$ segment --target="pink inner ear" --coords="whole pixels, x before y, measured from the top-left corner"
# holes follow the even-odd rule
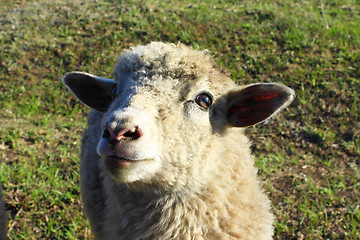
[[[263,121],[274,113],[277,109],[282,103],[282,95],[277,92],[265,92],[252,95],[246,95],[239,99],[236,103],[228,109],[227,114],[227,118],[230,124],[235,127],[245,127],[250,126]]]
[[[271,99],[279,97],[279,94],[275,92],[274,93],[270,93],[257,95],[253,96],[253,100],[258,101],[264,101],[271,100]]]
[[[247,114],[252,111],[255,110],[255,106],[233,106],[235,107],[231,107],[228,111],[227,114],[230,115],[237,113],[238,114]]]
[[[237,120],[244,123],[246,122],[248,123],[252,121],[252,118],[248,116],[249,111],[250,113],[250,108],[246,106],[234,106],[236,107],[232,107],[228,110],[227,115],[228,117],[234,115],[232,114],[236,114],[237,118]]]
[[[229,109],[227,113],[227,117],[231,119],[234,126],[239,127],[244,127],[253,125],[260,122],[264,120],[269,116],[271,115],[273,107],[267,102],[262,102],[250,100],[251,101],[247,101],[247,105],[234,106]]]

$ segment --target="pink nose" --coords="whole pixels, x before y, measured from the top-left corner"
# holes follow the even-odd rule
[[[124,139],[133,140],[131,141],[139,139],[142,135],[142,131],[137,126],[132,128],[116,128],[114,129],[107,125],[106,124],[103,135],[104,138],[108,138],[109,140],[113,140],[120,141]]]

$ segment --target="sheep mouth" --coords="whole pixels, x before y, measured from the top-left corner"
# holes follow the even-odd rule
[[[130,167],[130,166],[139,162],[147,161],[146,160],[140,160],[130,159],[119,157],[114,156],[110,156],[105,158],[105,164],[108,169],[126,169]]]

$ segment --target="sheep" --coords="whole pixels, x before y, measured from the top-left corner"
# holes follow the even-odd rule
[[[67,72],[62,78],[62,82],[80,101],[94,109],[88,116],[88,127],[83,138],[81,154],[80,176],[82,198],[85,210],[96,239],[271,239],[273,234],[273,223],[274,217],[271,211],[270,202],[262,188],[250,149],[250,142],[244,133],[244,128],[267,120],[290,104],[295,95],[293,90],[279,83],[260,83],[243,86],[239,86],[217,68],[207,51],[198,51],[184,45],[158,42],[152,42],[144,46],[140,45],[124,51],[118,58],[114,68],[114,80],[103,78],[83,72]]]
[[[7,216],[5,209],[5,204],[2,197],[2,187],[0,184],[0,240],[4,240],[7,239],[6,234]]]

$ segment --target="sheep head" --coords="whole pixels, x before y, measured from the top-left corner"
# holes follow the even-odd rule
[[[84,103],[98,111],[103,112],[102,127],[103,133],[99,140],[97,150],[105,170],[113,179],[124,184],[135,185],[151,184],[167,188],[182,188],[190,182],[201,182],[202,175],[217,168],[215,161],[210,161],[224,137],[228,134],[228,129],[236,128],[241,129],[264,121],[287,106],[295,96],[293,90],[281,84],[273,83],[263,83],[246,86],[239,86],[215,68],[207,53],[194,50],[181,44],[152,43],[145,46],[139,46],[127,51],[119,57],[114,72],[114,80],[102,78],[87,73],[71,72],[63,76],[62,81],[72,93]]]

